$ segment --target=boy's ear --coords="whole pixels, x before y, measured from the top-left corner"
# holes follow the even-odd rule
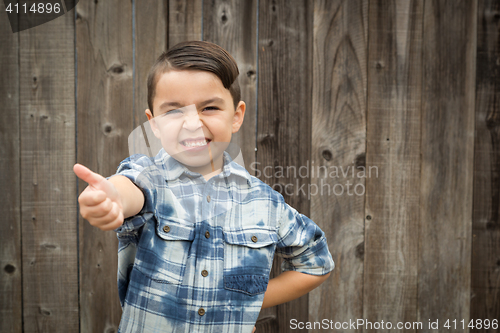
[[[160,139],[160,133],[153,116],[152,112],[148,109],[147,110],[146,108],[145,113],[148,119],[148,121],[155,136],[156,137]]]
[[[233,133],[237,133],[240,128],[243,122],[246,108],[246,106],[245,102],[241,101],[240,101],[237,106],[233,117],[232,132]]]

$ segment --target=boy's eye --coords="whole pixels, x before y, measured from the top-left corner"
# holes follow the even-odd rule
[[[181,114],[183,111],[180,109],[173,109],[175,110],[171,110],[164,113],[163,115],[170,116],[178,114]]]
[[[208,106],[210,107],[206,107],[202,110],[205,111],[212,111],[219,110],[219,108],[214,106]]]

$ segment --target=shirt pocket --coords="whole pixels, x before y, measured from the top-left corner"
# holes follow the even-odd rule
[[[275,231],[254,227],[236,230],[227,230],[223,231],[224,241],[224,289],[231,290],[251,295],[255,295],[263,293],[266,291],[275,250],[276,243],[278,239]]]
[[[153,280],[160,283],[181,284],[185,273],[188,258],[195,235],[194,224],[186,223],[181,223],[177,221],[167,219],[157,218],[157,222],[149,224],[144,230],[142,235],[136,262],[136,269]]]

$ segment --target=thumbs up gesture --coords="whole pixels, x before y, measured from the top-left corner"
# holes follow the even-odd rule
[[[123,224],[124,218],[123,208],[119,192],[112,182],[100,175],[91,171],[91,170],[80,164],[75,164],[73,168],[74,173],[82,180],[89,184],[86,188],[80,195],[78,199],[80,206],[80,212],[83,218],[89,221],[90,224],[102,230],[112,230],[118,228]]]

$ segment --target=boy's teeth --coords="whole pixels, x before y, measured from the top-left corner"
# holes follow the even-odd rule
[[[205,140],[201,140],[203,141],[184,141],[184,145],[187,147],[197,147],[202,146],[207,144],[207,141]]]

